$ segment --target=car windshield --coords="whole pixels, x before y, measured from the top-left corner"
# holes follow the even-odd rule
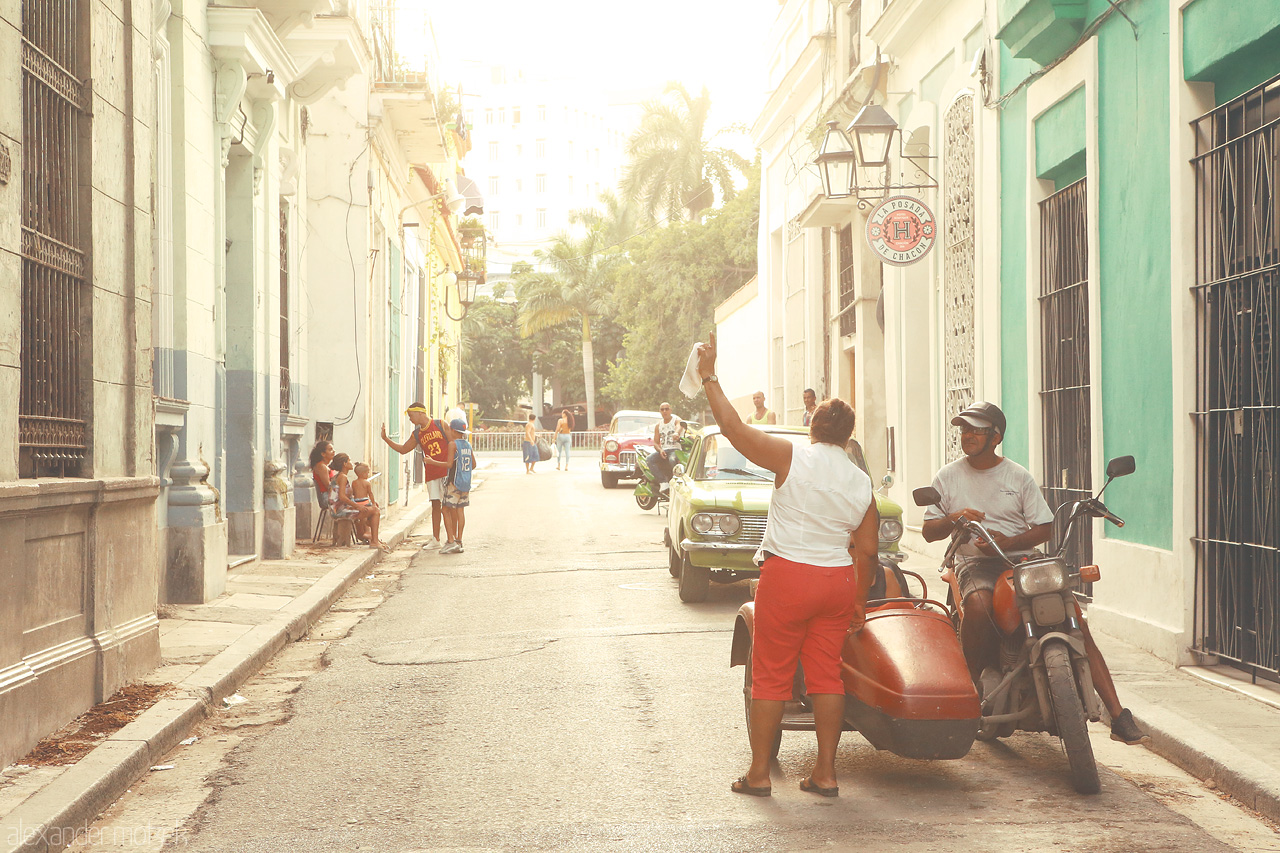
[[[729,440],[722,435],[718,434],[706,437],[702,444],[702,452],[694,477],[698,480],[707,481],[711,480],[722,481],[734,480],[770,483],[774,482],[774,473],[751,462],[733,446]],[[773,433],[797,445],[808,444],[809,436],[804,433]]]
[[[621,416],[615,418],[610,428],[611,434],[651,434],[658,419],[654,417],[636,416]]]

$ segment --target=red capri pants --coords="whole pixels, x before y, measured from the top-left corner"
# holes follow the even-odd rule
[[[793,562],[771,554],[764,562],[756,595],[752,657],[752,699],[787,701],[791,699],[797,660],[803,663],[807,693],[812,694],[841,694],[845,692],[841,676],[841,653],[846,634],[857,608],[856,566],[823,567]]]

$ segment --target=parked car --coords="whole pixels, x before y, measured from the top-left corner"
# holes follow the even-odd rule
[[[684,602],[704,601],[711,581],[726,583],[760,576],[752,560],[763,538],[773,486],[773,473],[750,462],[714,427],[706,427],[691,452],[687,470],[678,469],[670,485],[670,503],[664,539],[668,549],[670,575],[679,579],[679,596]],[[886,496],[876,492],[876,502],[880,515],[879,545],[882,563],[898,563],[904,556],[897,547],[903,531],[901,506]],[[807,428],[767,426],[757,427],[800,444],[810,441]],[[849,457],[866,472],[866,464],[857,442],[850,442]]]
[[[615,413],[601,447],[600,469],[602,486],[607,489],[616,487],[620,479],[637,479],[639,475],[637,464],[637,455],[642,452],[647,454],[653,452],[653,434],[655,426],[661,419],[661,414],[655,411],[623,410]]]

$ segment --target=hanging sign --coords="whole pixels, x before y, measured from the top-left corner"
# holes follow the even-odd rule
[[[893,196],[886,199],[874,208],[868,218],[866,229],[867,242],[874,253],[882,262],[897,266],[905,266],[917,262],[929,252],[936,240],[937,226],[935,218],[931,210],[919,200],[908,196]]]

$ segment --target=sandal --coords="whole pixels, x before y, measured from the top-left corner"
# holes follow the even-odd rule
[[[811,777],[805,777],[799,784],[800,789],[805,792],[814,793],[824,797],[836,797],[840,794],[838,786],[828,787],[823,787],[818,785],[812,781]]]
[[[760,787],[752,786],[747,782],[747,777],[744,775],[731,784],[731,792],[757,797],[771,797],[771,786],[764,786]]]

